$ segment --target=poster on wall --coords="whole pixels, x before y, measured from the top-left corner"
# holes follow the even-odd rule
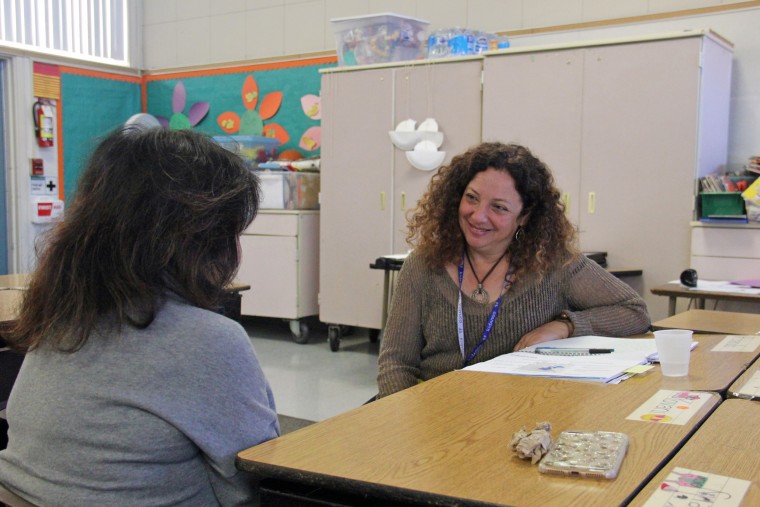
[[[330,57],[214,70],[146,76],[145,94],[146,110],[168,128],[192,128],[213,136],[249,135],[276,138],[279,142],[278,157],[301,158],[319,157],[321,147],[320,68],[335,66],[335,57]]]

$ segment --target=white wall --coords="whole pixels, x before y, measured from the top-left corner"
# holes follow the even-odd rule
[[[733,0],[446,0],[143,0],[144,48],[143,69],[154,70],[198,65],[217,64],[335,50],[335,42],[329,20],[333,18],[391,12],[422,18],[431,22],[431,28],[462,26],[490,31],[505,31],[601,20],[739,3]]]
[[[272,58],[281,59],[334,50],[335,43],[329,19],[383,12],[394,12],[429,20],[431,29],[449,26],[461,26],[503,32],[647,15],[726,5],[748,5],[747,9],[720,12],[654,21],[614,25],[610,27],[512,37],[513,46],[544,44],[668,32],[691,28],[707,28],[716,31],[735,44],[729,151],[729,169],[737,169],[760,150],[760,122],[755,111],[760,110],[760,46],[760,2],[720,0],[347,0],[143,0],[143,68],[148,71],[169,70],[183,67],[231,64]]]

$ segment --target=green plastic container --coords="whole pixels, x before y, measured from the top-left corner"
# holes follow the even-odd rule
[[[701,206],[701,217],[728,216],[745,215],[744,200],[739,192],[700,192]]]

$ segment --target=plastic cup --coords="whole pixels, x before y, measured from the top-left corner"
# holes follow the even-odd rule
[[[656,346],[663,376],[671,377],[679,377],[688,375],[692,339],[693,331],[689,330],[675,329],[662,330],[654,331]]]

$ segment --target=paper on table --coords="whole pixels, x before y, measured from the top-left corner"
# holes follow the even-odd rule
[[[613,353],[584,356],[556,356],[540,355],[533,352],[536,346],[529,347],[521,351],[502,355],[490,360],[468,366],[464,369],[470,371],[478,371],[542,377],[563,378],[607,382],[619,376],[628,368],[645,362],[648,355],[656,351],[655,339],[632,339],[595,336],[583,336],[545,342],[538,345],[544,347],[581,348],[609,348],[614,349]]]
[[[728,292],[744,294],[760,294],[760,288],[756,288],[749,286],[738,285],[729,281],[720,281],[698,280],[696,288],[688,288],[688,290],[697,291],[724,292]],[[680,280],[675,280],[668,283],[680,284]]]

